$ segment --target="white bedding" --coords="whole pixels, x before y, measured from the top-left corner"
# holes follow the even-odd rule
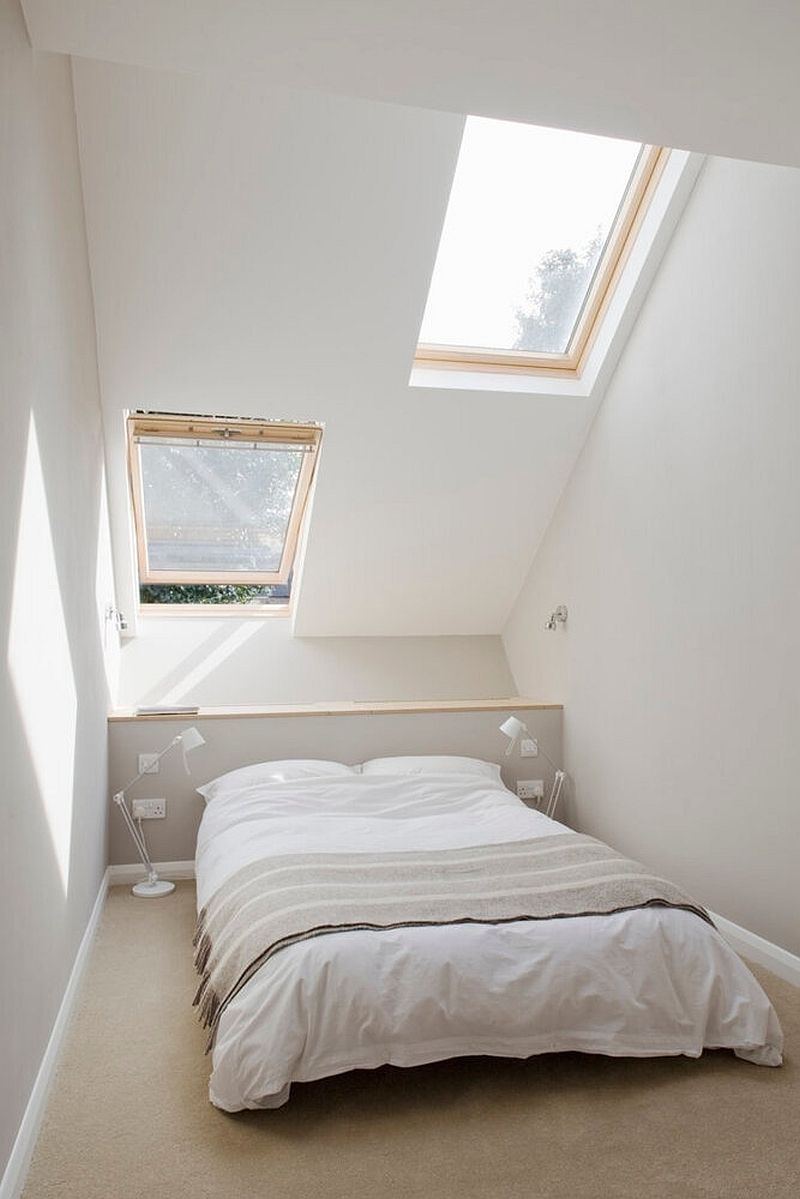
[[[650,908],[609,915],[491,925],[470,924],[347,932],[311,938],[283,950],[261,968],[224,1011],[216,1035],[209,1092],[212,1103],[225,1110],[278,1107],[287,1101],[291,1083],[388,1063],[409,1066],[460,1055],[483,1054],[523,1058],[542,1052],[575,1050],[619,1056],[700,1055],[704,1048],[727,1047],[754,1063],[779,1066],[783,1039],[775,1011],[756,980],[719,934],[696,915],[679,909]],[[199,831],[196,864],[199,908],[236,870],[260,858],[281,853],[429,849],[504,842],[567,831],[564,826],[530,810],[497,781],[450,773],[403,776],[357,774],[243,786],[208,803]]]

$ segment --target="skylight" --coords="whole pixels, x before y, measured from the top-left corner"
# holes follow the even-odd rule
[[[421,330],[416,362],[423,364],[576,370],[616,270],[633,235],[636,218],[652,189],[665,153],[656,148],[625,141],[484,118],[468,116]]]
[[[130,464],[142,602],[286,602],[295,551],[320,435],[319,427],[287,423],[139,413],[129,419]]]

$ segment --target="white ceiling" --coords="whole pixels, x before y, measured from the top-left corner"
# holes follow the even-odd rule
[[[126,480],[119,434],[123,409],[138,407],[322,420],[326,427],[295,628],[305,635],[493,633],[501,631],[597,404],[585,398],[409,388],[408,378],[463,125],[458,116],[270,87],[260,76],[241,79],[147,70],[82,60],[73,65],[109,457],[109,475],[118,547],[127,537]]]
[[[638,93],[643,61],[627,50],[627,78],[617,69],[624,7],[636,15],[624,37],[645,36],[655,5],[584,4],[565,59],[551,54],[575,5],[412,3],[272,3],[238,0],[157,1],[24,0],[31,33],[37,47],[77,54],[73,68],[107,440],[112,521],[123,604],[131,610],[134,591],[121,413],[136,408],[323,420],[326,429],[294,626],[303,635],[411,635],[500,633],[597,409],[603,379],[589,396],[489,391],[480,376],[466,390],[407,385],[464,120],[446,108],[518,116],[679,143],[684,97],[671,80],[675,103],[669,104],[653,67],[654,88]],[[730,140],[757,127],[727,115],[703,131]],[[699,70],[695,43],[685,30],[681,43]],[[676,38],[666,35],[659,41],[667,58]],[[734,54],[727,83],[744,68]],[[607,380],[623,335],[603,368]]]
[[[405,0],[191,0],[21,0],[35,47],[123,63],[187,70],[262,71],[273,82],[460,113],[469,112],[598,132],[718,154],[800,165],[797,116],[800,111],[800,4],[795,0]]]

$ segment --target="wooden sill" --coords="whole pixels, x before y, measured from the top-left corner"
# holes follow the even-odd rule
[[[498,711],[562,710],[563,704],[536,701],[520,697],[496,699],[439,700],[423,701],[342,701],[312,704],[218,707],[202,707],[195,713],[137,714],[134,709],[119,709],[109,715],[108,719],[110,723],[172,720],[187,723],[211,719],[235,719],[304,716],[390,715],[397,714]]]
[[[141,618],[190,618],[203,617],[209,619],[234,618],[239,619],[262,619],[274,617],[288,617],[291,613],[291,604],[268,604],[260,605],[238,604],[163,604],[139,604],[138,613]]]

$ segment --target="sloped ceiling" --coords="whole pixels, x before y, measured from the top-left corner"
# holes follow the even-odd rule
[[[74,71],[118,571],[129,603],[132,578],[121,415],[126,406],[319,419],[327,426],[294,628],[305,635],[492,633],[500,632],[585,436],[599,398],[408,388],[409,373],[465,112],[553,124],[727,155],[800,165],[796,118],[800,105],[800,7],[795,0],[593,0],[408,0],[404,2],[305,0],[22,0],[34,47],[76,55]]]
[[[21,0],[35,47],[130,64],[185,70],[259,71],[278,83],[461,113],[468,112],[586,130],[722,155],[800,165],[797,114],[800,109],[800,4],[791,0],[517,0],[258,0]]]
[[[410,369],[461,135],[462,119],[452,115],[271,87],[262,77],[240,78],[149,70],[76,59],[73,65],[109,459],[118,545],[128,532],[123,459],[119,437],[125,407],[321,420],[326,428],[294,628],[304,635],[496,634],[502,628],[595,410],[589,399],[409,388]]]

